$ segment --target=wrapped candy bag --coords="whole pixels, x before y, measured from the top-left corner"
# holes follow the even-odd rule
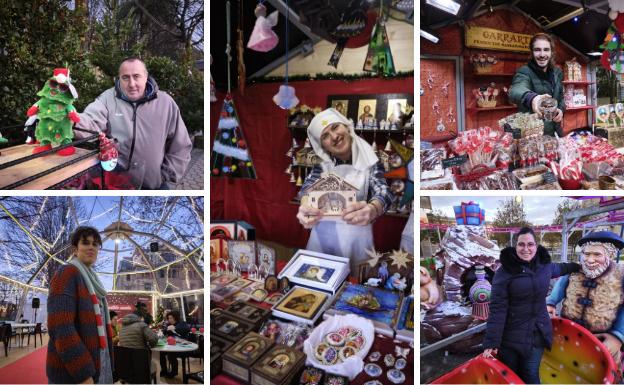
[[[272,27],[276,26],[278,21],[278,11],[275,11],[266,18],[266,7],[260,3],[256,7],[254,12],[257,18],[255,25],[250,37],[247,48],[261,52],[267,52],[273,49],[278,43],[279,39],[276,33],[272,29]]]

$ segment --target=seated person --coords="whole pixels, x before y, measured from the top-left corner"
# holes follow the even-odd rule
[[[174,310],[167,315],[167,325],[163,332],[165,335],[183,338],[184,339],[188,339],[190,332],[190,327],[185,322],[180,320],[180,311]],[[178,356],[176,353],[160,353],[160,361],[161,369],[160,376],[169,378],[174,377],[178,374],[178,364],[177,360]],[[167,369],[167,357],[171,368],[170,372]]]
[[[109,312],[111,323],[112,333],[112,337],[113,345],[118,345],[119,343],[119,337],[118,318],[118,314],[114,311],[109,311]]]
[[[134,313],[130,313],[122,319],[122,327],[119,333],[119,346],[136,349],[149,349],[157,344],[158,340],[157,334],[149,328],[142,317]],[[150,373],[156,371],[156,365],[153,360],[150,365]]]

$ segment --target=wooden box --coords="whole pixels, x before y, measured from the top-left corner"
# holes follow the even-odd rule
[[[234,317],[250,323],[253,325],[253,330],[258,331],[262,325],[268,318],[271,314],[271,310],[264,308],[245,302],[240,301],[234,303],[227,308],[225,313]]]
[[[233,343],[232,342],[217,336],[210,334],[210,366],[211,370],[210,373],[211,378],[213,378],[222,371],[222,357],[223,353],[231,347]]]
[[[301,352],[283,345],[276,345],[252,366],[251,371],[251,385],[286,385],[291,383],[294,377],[299,375],[300,369],[304,366],[306,355]]]
[[[273,340],[260,335],[254,332],[250,332],[241,339],[226,351],[222,356],[223,364],[223,372],[233,377],[246,383],[250,382],[250,369],[274,344]]]
[[[218,316],[210,318],[210,332],[229,341],[236,342],[248,333],[253,330],[253,325],[247,322],[224,313]]]

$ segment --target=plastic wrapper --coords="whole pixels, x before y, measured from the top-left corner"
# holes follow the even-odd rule
[[[586,179],[592,181],[597,180],[599,176],[604,175],[613,175],[613,166],[607,162],[603,161],[596,162],[587,162],[583,163],[582,168],[582,172]],[[621,170],[624,171],[624,169]]]
[[[285,345],[300,350],[303,348],[304,342],[312,332],[312,328],[304,324],[298,323],[283,322],[273,319],[269,319],[264,324],[258,333],[264,336],[273,339],[275,343]]]
[[[522,113],[515,113],[499,120],[498,123],[502,130],[505,124],[507,124],[513,129],[519,129],[521,133],[521,137],[523,138],[535,135],[543,135],[544,127],[544,121],[536,116],[538,114]]]
[[[540,136],[533,136],[520,139],[518,146],[518,151],[520,158],[520,163],[522,167],[534,166],[540,164],[547,164],[552,161],[557,159],[558,153],[557,154],[558,143],[556,138],[549,136],[542,135]]]
[[[327,319],[316,327],[308,339],[304,342],[304,346],[303,350],[307,357],[306,361],[306,365],[310,365],[332,373],[348,377],[351,381],[364,369],[364,359],[372,346],[375,335],[374,326],[370,320],[351,314],[334,316]],[[328,333],[336,331],[346,326],[355,327],[361,330],[364,339],[364,343],[361,349],[340,363],[333,365],[323,365],[316,359],[314,351],[315,347],[320,344]]]
[[[517,186],[511,174],[506,171],[500,170],[494,172],[491,174],[482,178],[472,181],[467,181],[457,183],[459,189],[466,190],[516,190]]]
[[[444,169],[444,175],[440,178],[433,179],[429,180],[422,180],[420,183],[420,190],[452,190],[457,189],[452,174],[449,169]]]
[[[497,129],[493,129],[487,126],[460,132],[457,137],[449,142],[449,146],[454,153],[458,155],[467,155],[469,160],[461,166],[461,170],[464,174],[469,172],[473,169],[483,165],[490,168],[495,167],[501,152],[508,152],[513,143],[512,135]]]
[[[445,157],[445,153],[444,149],[440,148],[433,148],[431,149],[421,150],[420,153],[421,181],[422,180],[432,179],[442,177],[444,174],[444,170],[442,165],[442,161]]]

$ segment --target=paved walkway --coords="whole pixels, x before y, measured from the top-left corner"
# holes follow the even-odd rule
[[[204,190],[204,149],[193,148],[191,155],[191,160],[187,171],[180,182],[171,188],[173,189],[180,190]]]

